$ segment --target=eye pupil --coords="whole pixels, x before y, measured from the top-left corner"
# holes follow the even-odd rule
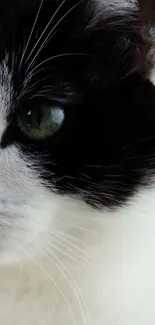
[[[36,117],[36,124],[37,122],[39,126],[40,126],[42,119],[42,111],[40,107],[38,110],[37,108],[37,110],[36,114],[37,112]]]
[[[52,136],[57,132],[58,132],[62,125],[64,121],[65,116],[64,111],[61,107],[58,106],[42,105],[39,107],[35,107],[27,111],[20,114],[18,121],[19,121],[19,126],[21,130],[26,136],[35,140],[43,140]]]

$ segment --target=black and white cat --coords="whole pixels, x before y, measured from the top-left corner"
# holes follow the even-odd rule
[[[155,325],[155,87],[155,57],[153,17],[153,0],[148,16],[144,9],[147,1],[123,0],[0,0],[0,7],[0,325]]]

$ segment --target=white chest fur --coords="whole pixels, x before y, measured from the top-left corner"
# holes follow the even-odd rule
[[[155,188],[139,191],[135,198],[125,207],[115,212],[94,212],[87,207],[70,201],[62,203],[59,213],[59,221],[55,223],[55,227],[58,231],[52,231],[55,239],[51,238],[51,243],[41,252],[40,257],[34,260],[30,252],[26,253],[29,258],[29,262],[10,267],[6,266],[0,269],[0,323],[4,325],[73,325],[140,325],[155,325],[155,313],[154,308],[155,294]]]

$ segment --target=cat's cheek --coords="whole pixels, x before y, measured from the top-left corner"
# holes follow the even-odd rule
[[[39,176],[39,166],[37,171],[37,168],[33,166],[33,161],[29,159],[21,153],[19,149],[15,148],[14,145],[0,151],[0,232],[0,263],[5,262],[10,262],[22,255],[24,257],[23,250],[34,252],[32,255],[36,254],[42,246],[46,244],[49,239],[48,237],[49,229],[52,229],[52,224],[56,214],[58,203],[52,190],[52,185],[50,190],[48,190]]]

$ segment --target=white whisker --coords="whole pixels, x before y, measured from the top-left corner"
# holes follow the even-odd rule
[[[23,246],[20,245],[16,239],[14,242],[13,242],[11,238],[6,233],[5,235],[10,242],[11,240],[11,243],[16,243],[16,244],[21,252],[30,260],[42,271],[44,275],[46,275],[48,279],[52,282],[60,294],[68,308],[72,321],[73,319],[73,324],[76,325],[76,322],[74,317],[73,312],[69,303],[64,294],[56,282],[52,277],[41,264],[30,255],[23,247]]]
[[[33,48],[27,58],[26,62],[29,60],[34,51],[44,35],[46,31],[50,25],[57,14],[60,10],[63,5],[66,1],[67,0],[63,0],[62,2],[56,10],[47,24],[40,36]]]
[[[73,240],[75,239],[71,236],[66,234],[60,230],[56,229],[55,230],[54,235],[57,236],[58,236],[58,238],[63,240],[64,241],[69,244],[69,247],[65,244],[68,249],[73,252],[77,254],[81,258],[85,259],[87,261],[93,263],[91,262],[95,263],[95,261],[90,254],[87,253],[84,249],[80,248],[75,244],[65,237],[68,237],[72,239]],[[77,251],[78,251],[83,254],[82,255],[78,254],[78,253]],[[77,250],[75,252],[71,247],[72,247]],[[81,242],[77,240],[78,243],[81,244]],[[83,256],[84,255],[86,256]]]
[[[71,260],[81,267],[82,268],[87,271],[88,271],[88,269],[85,265],[81,264],[78,260],[73,257],[72,255],[68,254],[66,250],[70,251],[71,252],[75,255],[75,254],[86,262],[90,262],[89,261],[80,255],[72,249],[65,244],[61,242],[58,238],[62,239],[60,238],[62,237],[55,238],[55,233],[53,232],[51,232],[52,236],[52,244],[48,245],[44,247],[46,248],[48,246],[48,247],[52,245],[55,249],[56,250],[60,253],[66,256]],[[24,235],[25,234],[23,230],[18,228],[14,226],[10,228],[14,231],[22,235]],[[53,244],[53,240],[58,244],[62,246],[62,248],[59,247]],[[63,247],[64,249],[64,250],[62,249]]]
[[[62,230],[54,228],[59,232],[60,232],[65,236],[69,238],[79,244],[79,243],[84,247],[87,249],[88,249],[92,252],[93,252],[93,248],[87,244],[86,244],[82,241],[76,238],[74,238],[76,237],[63,232]],[[67,223],[67,225],[71,226],[70,225],[70,224]],[[60,222],[61,224],[61,221]]]
[[[73,10],[78,6],[79,6],[80,3],[84,1],[82,0],[81,0],[76,4],[63,15],[58,21],[49,33],[42,44],[40,48],[37,52],[33,59],[29,65],[27,71],[29,71],[29,70],[33,64],[35,60],[41,51],[45,46],[51,39],[51,37],[53,37],[52,33],[54,32],[57,26],[59,26],[59,25]]]
[[[35,73],[34,74],[31,72],[27,75],[24,81],[24,87],[26,87],[32,78],[33,77],[37,74],[45,70],[47,68],[42,68],[40,69]],[[40,83],[40,80],[39,81]]]
[[[66,249],[71,252],[79,258],[89,263],[95,263],[95,261],[90,254],[81,248],[79,247],[74,243],[71,241],[74,241],[81,245],[87,247],[85,248],[89,248],[89,246],[88,246],[72,236],[71,236],[67,234],[62,231],[55,228],[54,231],[50,231],[50,233],[54,238],[54,240],[58,242],[60,244]],[[11,227],[15,232],[24,233],[22,230],[16,227]],[[58,240],[56,237],[57,237],[62,240],[66,242],[64,244],[63,242]],[[66,238],[66,237],[70,238],[70,240]],[[79,253],[80,251],[80,255]],[[77,261],[76,262],[77,264]]]
[[[30,77],[31,79],[33,75],[34,77],[34,74],[33,73],[40,67],[44,64],[55,59],[58,59],[62,57],[73,56],[88,56],[87,54],[83,53],[60,53],[62,54],[55,55],[48,58],[40,63],[33,69],[32,69],[28,75],[28,79]]]
[[[69,227],[79,229],[79,230],[87,232],[93,235],[100,236],[98,235],[102,236],[102,234],[94,231],[88,228],[86,228],[82,226],[72,224],[64,221],[58,220],[56,221],[61,224],[68,225]],[[92,248],[88,246],[86,246],[89,248]]]
[[[88,324],[88,315],[89,315],[86,304],[85,300],[76,282],[72,275],[68,269],[65,265],[54,252],[52,252],[47,248],[46,247],[46,251],[52,255],[60,265],[60,266],[55,262],[53,260],[50,256],[43,251],[42,252],[56,267],[67,281],[70,285],[74,293],[79,305],[82,316],[83,322],[84,325]],[[84,310],[83,308],[84,305]],[[61,268],[62,266],[62,270]],[[64,273],[66,272],[66,274]],[[65,272],[64,271],[65,269]]]
[[[52,247],[56,248],[54,249],[56,250],[60,253],[66,256],[71,260],[81,267],[82,268],[87,271],[88,271],[88,268],[82,264],[72,256],[67,253],[66,250],[66,246],[68,250],[69,250],[68,246],[64,245],[62,242],[55,238],[54,239],[54,234],[52,239],[57,243],[63,247],[64,247],[65,250],[64,250],[57,246],[53,244],[53,241],[52,243]]]
[[[32,29],[29,36],[28,40],[23,53],[19,64],[19,68],[20,68],[23,62],[26,52],[32,37],[32,35],[36,26],[40,13],[40,11],[41,11],[44,0],[41,0],[41,1],[36,17],[34,23],[32,27]]]

